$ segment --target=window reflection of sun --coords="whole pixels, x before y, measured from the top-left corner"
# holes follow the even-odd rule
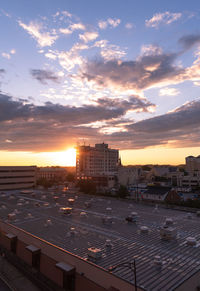
[[[70,148],[65,151],[60,152],[56,152],[52,153],[52,162],[57,165],[60,166],[75,166],[76,162],[76,149],[72,148]]]

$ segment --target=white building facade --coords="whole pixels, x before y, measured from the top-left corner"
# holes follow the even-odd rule
[[[3,190],[11,190],[20,189],[31,188],[35,186],[36,182],[36,166],[0,166],[0,191]]]

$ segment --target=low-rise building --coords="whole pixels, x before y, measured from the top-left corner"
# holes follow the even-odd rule
[[[0,190],[11,190],[18,189],[31,188],[35,186],[36,180],[36,166],[0,166]]]
[[[37,180],[43,178],[47,180],[53,180],[57,179],[59,180],[63,180],[65,179],[67,174],[67,170],[65,168],[59,167],[39,167],[41,168],[37,168]]]
[[[145,192],[142,193],[141,197],[143,200],[156,201],[164,201],[166,197],[171,189],[171,187],[167,187],[153,186],[148,186]]]
[[[139,178],[140,173],[141,169],[133,166],[119,166],[118,171],[118,183],[121,185],[127,186],[136,184]]]

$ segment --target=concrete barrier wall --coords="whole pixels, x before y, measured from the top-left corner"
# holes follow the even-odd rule
[[[53,259],[49,257],[42,253],[41,252],[40,261],[40,272],[48,278],[49,278],[57,284],[57,285],[62,287],[63,279],[63,272],[55,266],[57,262]]]
[[[26,249],[27,243],[26,245],[23,241],[19,240],[17,242],[17,246],[16,255],[21,259],[27,263],[28,265],[32,266],[32,253]]]

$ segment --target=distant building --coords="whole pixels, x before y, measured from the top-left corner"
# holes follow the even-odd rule
[[[118,171],[118,183],[121,185],[128,186],[133,185],[137,183],[139,178],[139,175],[141,171],[139,168],[132,166],[119,166]]]
[[[54,180],[56,179],[63,180],[65,179],[67,174],[67,170],[65,168],[59,167],[40,167],[42,168],[37,168],[37,180],[43,178],[47,180]]]
[[[77,147],[76,162],[76,174],[77,180],[90,180],[94,181],[97,185],[105,187],[113,187],[115,182],[115,177],[117,176],[119,159],[119,153],[117,149],[112,149],[108,147],[108,144],[103,143],[101,144],[95,144],[95,147],[87,146],[83,145]]]
[[[190,173],[196,171],[200,171],[200,155],[196,157],[192,156],[190,156],[186,157],[186,171]]]
[[[13,190],[18,189],[31,188],[35,186],[36,180],[36,166],[0,166],[0,190]]]
[[[195,188],[200,186],[200,175],[197,174],[193,175],[195,174],[190,174],[186,176],[182,176],[181,183],[180,181],[180,186],[183,187]]]
[[[152,186],[148,186],[145,192],[143,192],[141,197],[142,197],[143,200],[158,201],[164,201],[168,194],[171,189],[171,187]]]

